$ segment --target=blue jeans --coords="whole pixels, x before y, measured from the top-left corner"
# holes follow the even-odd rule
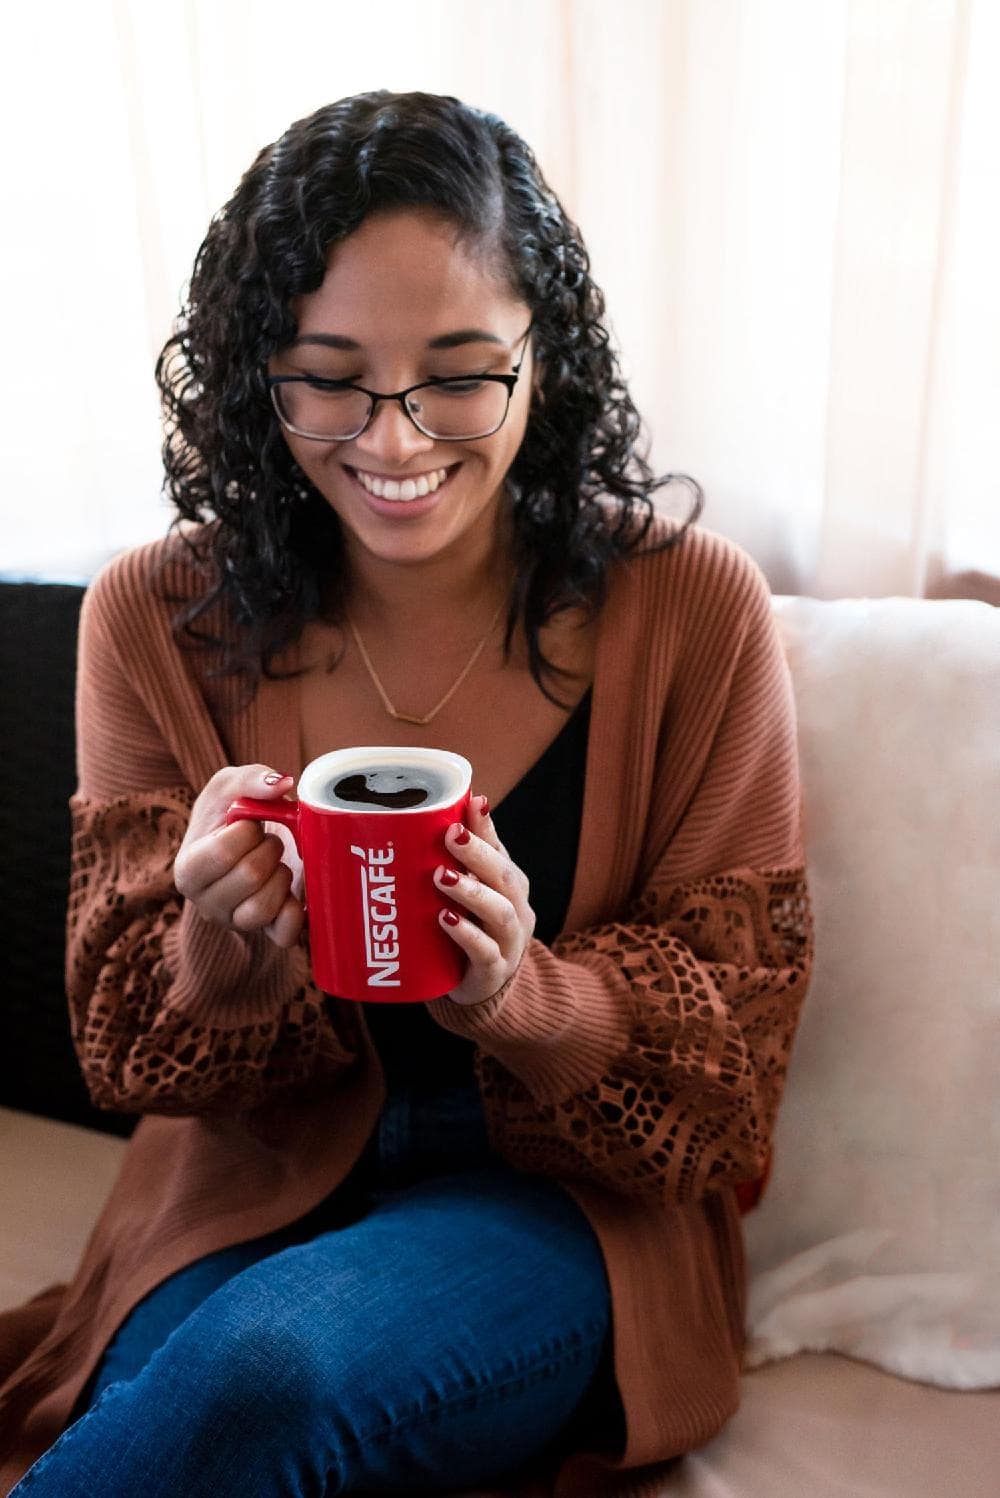
[[[212,1254],[174,1275],[144,1298],[120,1328],[74,1411],[75,1419],[16,1486],[12,1498],[227,1498],[312,1498],[341,1493],[438,1492],[511,1477],[526,1463],[602,1439],[616,1443],[625,1433],[611,1368],[609,1289],[597,1239],[581,1210],[554,1181],[509,1168],[489,1147],[477,1087],[473,1083],[421,1098],[403,1085],[390,1093],[377,1130],[346,1184],[310,1215],[274,1234]]]

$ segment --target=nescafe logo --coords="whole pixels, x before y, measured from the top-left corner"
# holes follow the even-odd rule
[[[367,848],[351,845],[350,852],[361,860],[360,885],[366,946],[367,986],[374,987],[400,986],[399,972],[399,930],[397,922],[396,878],[391,868],[394,858],[394,849],[391,843],[385,849]]]

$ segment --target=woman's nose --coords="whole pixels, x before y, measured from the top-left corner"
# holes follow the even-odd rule
[[[369,426],[355,441],[357,448],[371,457],[384,463],[387,468],[397,468],[416,455],[434,448],[435,440],[422,433],[402,409],[399,401],[383,400],[378,403]]]

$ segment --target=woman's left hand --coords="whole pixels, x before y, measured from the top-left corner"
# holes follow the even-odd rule
[[[444,843],[453,859],[465,868],[455,883],[449,883],[453,873],[440,865],[434,874],[437,887],[452,903],[465,907],[470,916],[460,915],[453,925],[443,910],[439,916],[441,926],[470,959],[463,981],[447,995],[458,1004],[475,1005],[493,996],[514,974],[535,928],[535,915],[529,903],[529,878],[514,864],[496,834],[484,796],[470,800],[470,829],[457,823],[448,829]]]

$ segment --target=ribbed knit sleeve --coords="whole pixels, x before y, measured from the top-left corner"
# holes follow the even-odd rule
[[[510,1162],[527,1170],[599,1184],[618,1192],[688,1202],[713,1190],[759,1182],[767,1173],[772,1130],[813,954],[812,920],[802,848],[794,707],[790,681],[762,573],[747,560],[726,593],[701,599],[676,687],[686,706],[679,720],[668,693],[663,713],[639,886],[614,920],[562,934],[550,949],[532,940],[516,973],[500,993],[471,1009],[442,998],[428,1006],[439,1024],[477,1041],[479,1074],[493,1142]],[[682,781],[692,786],[679,817],[666,813]],[[699,639],[713,633],[723,645],[703,654]]]
[[[94,582],[83,603],[78,658],[77,701],[78,789],[71,801],[73,840],[67,928],[66,975],[72,1035],[87,1087],[96,1105],[120,1111],[183,1114],[236,1111],[256,1106],[274,1093],[324,1083],[354,1060],[356,1038],[346,1012],[335,1013],[312,983],[305,948],[280,949],[260,933],[248,936],[209,925],[173,886],[173,866],[197,791],[198,770],[181,764],[181,745],[191,740],[190,680],[179,652],[166,652],[156,637],[156,616],[148,612],[141,561],[133,555],[110,565]],[[205,749],[203,774],[221,767]],[[172,745],[170,740],[180,715],[188,720]]]

